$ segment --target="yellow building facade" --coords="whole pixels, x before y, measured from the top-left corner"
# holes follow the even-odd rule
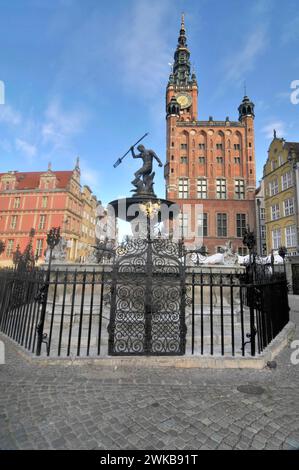
[[[283,246],[287,248],[287,255],[293,255],[297,254],[298,248],[298,203],[295,164],[297,152],[299,149],[299,143],[287,142],[281,138],[277,138],[274,131],[274,138],[270,145],[268,152],[268,157],[264,168],[263,179],[265,191],[265,214],[266,236],[267,251],[269,254],[273,250],[277,250]]]
[[[92,248],[96,243],[96,234],[95,230],[96,228],[97,208],[98,202],[96,197],[88,186],[83,186],[81,194],[82,211],[81,214],[81,233],[78,248],[78,256],[77,261],[81,262],[85,262]]]

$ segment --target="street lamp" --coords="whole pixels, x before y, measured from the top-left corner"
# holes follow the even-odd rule
[[[250,228],[248,224],[245,230],[243,238],[243,244],[248,248],[249,252],[249,263],[250,273],[253,273],[253,268],[255,264],[254,256],[251,255],[253,255],[253,251],[256,244],[256,239],[255,235],[253,231],[250,231]]]

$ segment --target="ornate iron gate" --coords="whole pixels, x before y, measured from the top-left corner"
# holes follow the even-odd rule
[[[123,247],[119,248],[113,270],[110,321],[108,329],[109,335],[109,346],[108,350],[110,355],[183,355],[185,351],[186,336],[185,313],[185,264],[183,254],[183,245],[169,240],[159,239],[133,239]]]

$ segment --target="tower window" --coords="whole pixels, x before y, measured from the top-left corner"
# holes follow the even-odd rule
[[[201,156],[198,158],[200,164],[204,164],[205,162],[205,157]]]
[[[188,159],[187,156],[181,156],[180,159],[181,163],[186,164],[188,163]]]
[[[240,144],[234,144],[234,150],[240,150],[241,146],[240,148]]]
[[[242,214],[237,213],[239,214],[236,214],[236,236],[239,237],[243,237],[246,229],[246,214],[240,213]]]
[[[10,257],[12,254],[13,249],[14,241],[13,239],[9,239],[7,244],[7,248],[6,253],[7,257]]]
[[[217,179],[216,182],[216,187],[217,199],[226,199],[226,180],[224,179]]]
[[[240,157],[234,157],[234,160],[235,164],[240,164]]]
[[[39,224],[38,228],[41,230],[45,228],[46,216],[47,215],[41,215],[40,218]]]
[[[235,198],[238,199],[244,199],[245,193],[244,180],[235,180]]]
[[[217,216],[217,236],[220,237],[226,237],[227,235],[227,214],[225,213],[218,213]]]
[[[223,162],[223,158],[218,156],[217,158],[216,156],[217,163],[218,163],[222,164]]]
[[[16,197],[14,201],[14,208],[20,208],[20,197]]]
[[[250,141],[249,143],[249,147],[251,148],[252,147],[252,143]]]
[[[181,149],[187,149],[187,144],[186,143],[182,143],[181,145]]]
[[[208,235],[208,214],[206,213],[202,213],[198,215],[198,236],[201,237],[207,237]]]
[[[199,149],[205,149],[205,143],[199,143]]]
[[[187,199],[188,197],[188,179],[186,178],[180,178],[179,181],[179,198],[183,199]]]
[[[36,243],[36,247],[35,254],[38,258],[39,257],[42,255],[43,244],[43,240],[42,239],[38,239]]]
[[[197,197],[200,199],[206,199],[207,197],[207,181],[205,178],[201,178],[197,180]]]
[[[222,143],[217,143],[216,146],[217,149],[223,149],[223,147]]]
[[[182,235],[185,236],[188,234],[188,214],[184,213],[185,214],[180,213],[179,216],[179,220],[181,232]]]
[[[15,229],[17,225],[18,216],[14,215],[13,215],[11,219],[10,229],[11,227],[11,229]]]

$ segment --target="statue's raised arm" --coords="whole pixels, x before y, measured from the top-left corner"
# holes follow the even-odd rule
[[[155,158],[159,165],[160,168],[161,166],[162,168],[163,164],[159,158],[154,151],[151,151],[153,155],[154,159]]]

